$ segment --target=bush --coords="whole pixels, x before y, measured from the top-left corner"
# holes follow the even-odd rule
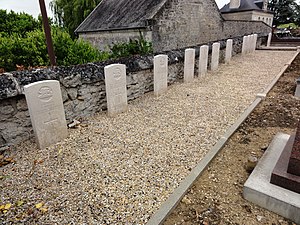
[[[25,38],[20,36],[21,35],[14,34],[8,37],[0,37],[0,53],[1,51],[0,60],[0,68],[4,68],[7,71],[15,70],[17,65],[22,65],[27,67],[32,66],[48,65],[49,61],[47,57],[47,50],[44,36],[42,31],[36,31],[28,32]]]
[[[10,71],[15,70],[17,65],[26,67],[48,66],[49,62],[45,37],[42,30],[31,31],[26,33],[25,37],[15,34],[8,36],[0,37],[0,68],[4,68],[5,71]],[[67,32],[61,30],[61,28],[53,28],[52,31],[53,44],[56,57],[57,65],[72,65],[105,60],[109,58],[109,54],[107,53],[101,52],[94,48],[88,43],[81,40],[73,40]]]
[[[45,37],[42,27],[41,17],[37,20],[28,14],[22,13],[19,14],[12,11],[8,13],[4,10],[0,10],[0,70],[11,71],[16,69],[17,65],[27,68],[30,67],[47,66],[49,65],[49,61]],[[145,41],[141,34],[139,40],[130,40],[129,43],[123,43],[117,44],[111,47],[110,52],[101,52],[82,40],[73,40],[69,34],[60,27],[52,25],[52,36],[57,65],[69,65],[82,64],[90,62],[101,61],[113,58],[127,57],[133,55],[141,55],[153,52],[152,51],[152,46],[150,42]]]
[[[27,32],[33,31],[39,29],[43,28],[42,27],[41,19],[38,20],[34,18],[30,15],[25,13],[16,13],[12,11],[11,10],[8,14],[6,10],[4,10],[0,9],[0,32],[2,36],[9,36],[13,34],[17,34],[23,37],[25,36]]]
[[[114,45],[110,48],[111,50],[111,58],[115,58],[126,57],[133,55],[143,55],[154,52],[153,51],[152,44],[151,42],[147,42],[140,34],[140,38],[137,40],[130,40],[129,43],[119,43]]]
[[[101,52],[94,48],[88,43],[81,40],[73,40],[69,34],[65,32],[60,29],[53,29],[52,35],[56,57],[57,63],[59,65],[67,65],[82,64],[90,62],[106,60],[109,56],[107,53]]]

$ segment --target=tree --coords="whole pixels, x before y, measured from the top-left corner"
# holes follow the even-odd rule
[[[291,23],[295,23],[299,25],[300,21],[300,6],[297,4],[295,0],[270,0],[269,3],[268,8],[275,13],[274,16],[274,25],[279,26],[277,25]]]
[[[51,9],[53,12],[55,17],[55,21],[66,29],[73,38],[74,36],[74,32],[75,30],[91,12],[101,1],[102,0],[53,0],[50,4]]]
[[[33,31],[37,29],[41,29],[41,21],[34,19],[32,16],[25,13],[16,13],[12,11],[8,13],[6,10],[0,9],[0,33],[5,36],[10,35],[14,33],[18,33],[19,35],[23,36],[27,33],[25,32]]]

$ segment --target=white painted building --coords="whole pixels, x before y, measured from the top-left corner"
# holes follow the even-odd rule
[[[227,4],[222,8],[220,10],[224,19],[227,20],[236,20],[257,21],[261,21],[265,23],[270,26],[272,27],[274,14],[270,11],[267,8],[268,4],[268,0],[230,0],[230,3]]]

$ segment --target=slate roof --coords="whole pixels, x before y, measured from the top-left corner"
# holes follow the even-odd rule
[[[168,0],[102,0],[99,4],[83,22],[79,26],[75,31],[76,33],[96,31],[101,31],[117,29],[122,29],[139,28],[146,27],[146,21],[153,18],[166,2]]]
[[[241,0],[240,7],[238,8],[230,9],[229,6],[230,5],[229,3],[227,4],[223,7],[220,10],[221,13],[241,12],[242,11],[250,11],[254,10],[259,11],[264,11],[258,6],[260,5],[262,6],[259,1],[249,0]],[[254,3],[256,2],[257,4]]]

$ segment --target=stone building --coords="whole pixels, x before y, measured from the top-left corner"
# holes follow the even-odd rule
[[[102,50],[115,43],[122,42],[127,42],[131,39],[139,38],[141,34],[146,40],[151,41],[155,52],[165,51],[199,45],[205,43],[244,35],[254,33],[262,33],[266,34],[271,32],[271,28],[265,23],[256,21],[225,21],[221,14],[215,1],[213,0],[195,0],[191,1],[183,0],[103,0],[75,31],[79,37],[88,41],[98,48]]]
[[[272,26],[273,22],[273,13],[271,12],[267,9],[268,4],[268,0],[232,0],[222,8],[220,10],[224,19],[229,20],[247,20],[258,21],[262,21],[269,25],[270,26]]]

